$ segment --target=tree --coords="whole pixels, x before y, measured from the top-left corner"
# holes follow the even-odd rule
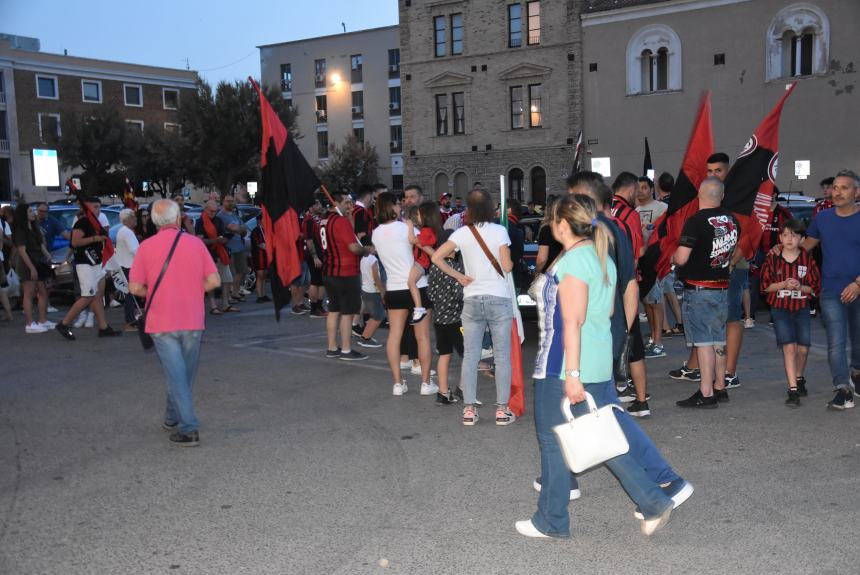
[[[147,126],[143,133],[137,134],[131,131],[128,135],[128,152],[125,164],[128,177],[134,182],[136,190],[141,190],[141,183],[147,181],[165,197],[170,182],[183,182],[187,179],[185,173],[187,163],[184,158],[188,155],[181,136],[178,132],[166,131],[160,127]]]
[[[257,94],[250,82],[219,83],[214,93],[208,83],[200,79],[197,92],[189,98],[185,98],[180,107],[181,138],[184,148],[182,155],[187,162],[185,173],[189,180],[199,185],[211,185],[217,187],[223,195],[229,193],[234,184],[259,179],[259,156],[261,141],[260,101]],[[298,137],[295,109],[290,108],[277,90],[272,89],[263,91],[292,137]]]
[[[116,167],[122,166],[127,156],[128,148],[126,124],[115,109],[108,107],[102,107],[93,114],[73,114],[64,119],[62,136],[57,140],[58,155],[64,168],[82,168],[81,187],[85,194],[103,194],[118,193],[122,188],[116,188],[116,177],[109,173]]]
[[[378,170],[379,158],[375,147],[360,141],[353,135],[349,135],[341,147],[334,145],[330,146],[329,160],[327,164],[319,170],[319,177],[329,190],[335,190],[352,193],[357,192],[363,185],[372,186],[378,182]]]

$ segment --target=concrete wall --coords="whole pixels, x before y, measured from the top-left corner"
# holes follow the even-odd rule
[[[528,180],[531,168],[538,166],[545,169],[548,193],[559,193],[572,162],[573,146],[568,142],[576,137],[582,122],[579,15],[579,2],[541,2],[541,40],[539,45],[527,45],[524,30],[523,45],[518,48],[508,48],[508,3],[485,0],[442,2],[413,0],[410,6],[400,1],[401,50],[403,66],[404,127],[406,181],[421,185],[436,198],[441,190],[433,188],[438,174],[447,175],[452,191],[456,172],[464,171],[470,185],[478,180],[493,193],[499,193],[499,176],[515,168],[522,169],[526,176],[523,199],[531,199],[534,193]],[[537,83],[543,86],[543,126],[538,128],[511,129],[509,87]],[[465,92],[465,134],[436,136],[435,95],[444,94],[450,93]],[[434,57],[433,17],[463,13],[463,55],[450,55],[450,18],[448,29],[448,56]],[[522,18],[526,21],[526,3],[522,2]]]
[[[731,2],[662,2],[656,8],[712,5],[708,7],[649,16],[655,5],[592,14],[583,19],[585,115],[585,138],[599,142],[588,146],[593,157],[611,156],[613,176],[623,170],[641,173],[644,150],[643,137],[648,137],[655,170],[677,175],[701,95],[706,90],[712,90],[712,117],[716,151],[725,151],[734,160],[760,122],[784,93],[788,79],[766,81],[766,32],[776,13],[794,2],[783,0],[758,0]],[[777,182],[782,191],[803,189],[808,195],[819,195],[818,181],[845,167],[860,169],[860,87],[858,74],[847,71],[860,65],[860,41],[855,28],[860,19],[860,3],[835,0],[816,0],[812,3],[826,13],[830,23],[830,71],[825,74],[800,78],[783,111],[780,132],[780,169]],[[649,24],[668,24],[678,35],[682,46],[683,85],[681,91],[631,96],[626,95],[626,52],[629,39],[639,30]],[[794,160],[811,160],[812,173],[807,181],[794,180]],[[714,65],[714,54],[725,53],[725,65]],[[601,19],[614,15],[618,21],[601,23]],[[591,62],[598,64],[597,72],[588,72]]]
[[[319,164],[316,132],[323,129],[327,130],[329,144],[341,145],[349,134],[353,134],[352,90],[363,90],[364,110],[363,126],[365,142],[376,147],[379,156],[380,180],[390,186],[392,182],[392,165],[401,163],[399,154],[390,154],[390,125],[400,123],[400,116],[391,116],[389,109],[389,86],[400,86],[400,78],[389,78],[388,50],[400,48],[398,27],[393,26],[338,35],[322,37],[260,47],[261,79],[266,86],[280,86],[280,65],[290,63],[292,73],[292,86],[291,99],[298,112],[299,148],[312,167]],[[350,80],[351,63],[350,58],[354,54],[363,54],[362,84],[353,86]],[[327,86],[323,89],[315,89],[314,60],[325,58],[327,69]],[[327,95],[328,117],[325,125],[317,124],[315,114],[315,97],[318,93]],[[336,71],[342,80],[334,85],[330,79]]]

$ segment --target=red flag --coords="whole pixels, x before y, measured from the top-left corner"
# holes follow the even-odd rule
[[[519,333],[517,318],[515,317],[512,323],[511,346],[511,351],[510,355],[512,372],[510,397],[508,405],[512,413],[518,417],[522,415],[525,410],[524,384],[522,358],[521,341]]]
[[[682,228],[687,218],[698,211],[698,187],[707,176],[707,158],[714,152],[711,118],[710,91],[703,95],[683,161],[681,169],[671,194],[667,211],[655,223],[655,229],[650,238],[646,252],[640,260],[639,267],[642,273],[641,292],[647,294],[656,279],[665,277],[671,269],[671,258],[677,249]]]
[[[126,175],[124,183],[123,198],[123,202],[126,208],[134,210],[138,209],[138,205],[135,199],[135,194],[133,186],[129,178]]]
[[[763,229],[769,224],[771,217],[770,205],[775,186],[775,181],[778,165],[778,140],[780,117],[785,102],[797,84],[793,83],[758,127],[741,152],[726,178],[723,207],[733,212],[740,222],[742,233],[739,245],[747,259],[751,259],[760,242]]]
[[[256,81],[249,77],[260,99],[262,129],[261,158],[262,179],[258,196],[263,215],[262,223],[266,241],[266,253],[275,270],[271,277],[276,318],[280,320],[280,309],[290,302],[289,285],[301,272],[301,258],[296,244],[300,234],[297,214],[302,212],[312,203],[314,191],[319,187],[320,182],[271,106]]]

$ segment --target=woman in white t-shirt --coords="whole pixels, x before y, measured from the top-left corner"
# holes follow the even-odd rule
[[[394,379],[393,394],[399,396],[407,392],[407,386],[400,369],[400,346],[406,324],[414,306],[408,287],[408,276],[415,262],[412,246],[409,241],[407,225],[398,220],[401,209],[395,195],[389,192],[378,194],[376,202],[376,212],[377,226],[372,233],[372,241],[379,259],[386,273],[385,295],[384,300],[388,311],[389,333],[386,345],[386,353]],[[430,332],[432,303],[427,294],[427,278],[424,274],[417,283],[423,307],[427,310],[427,314],[420,322],[413,324],[422,374],[421,395],[435,395],[439,387],[431,382],[430,371],[432,356],[430,344]]]
[[[433,263],[464,286],[464,306],[462,314],[464,349],[460,385],[464,392],[463,425],[474,425],[478,419],[476,408],[477,367],[480,360],[482,339],[487,327],[491,332],[496,370],[496,425],[508,425],[516,419],[507,406],[510,395],[511,373],[510,353],[513,306],[509,284],[503,274],[511,271],[513,264],[510,255],[510,240],[506,229],[495,222],[495,211],[491,197],[487,191],[478,189],[470,192],[467,202],[470,224],[455,231],[435,253],[432,259]],[[458,249],[462,255],[465,274],[458,272],[446,263],[445,259]],[[488,256],[476,237],[480,237],[492,257]]]

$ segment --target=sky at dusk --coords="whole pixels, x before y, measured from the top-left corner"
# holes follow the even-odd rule
[[[398,24],[397,0],[246,0],[242,2],[218,2],[195,0],[144,0],[139,2],[94,0],[0,0],[0,32],[38,38],[41,42],[41,52],[62,53],[64,49],[76,56],[185,69],[187,63],[211,83],[260,75],[259,45],[340,33],[344,22],[348,31]]]

